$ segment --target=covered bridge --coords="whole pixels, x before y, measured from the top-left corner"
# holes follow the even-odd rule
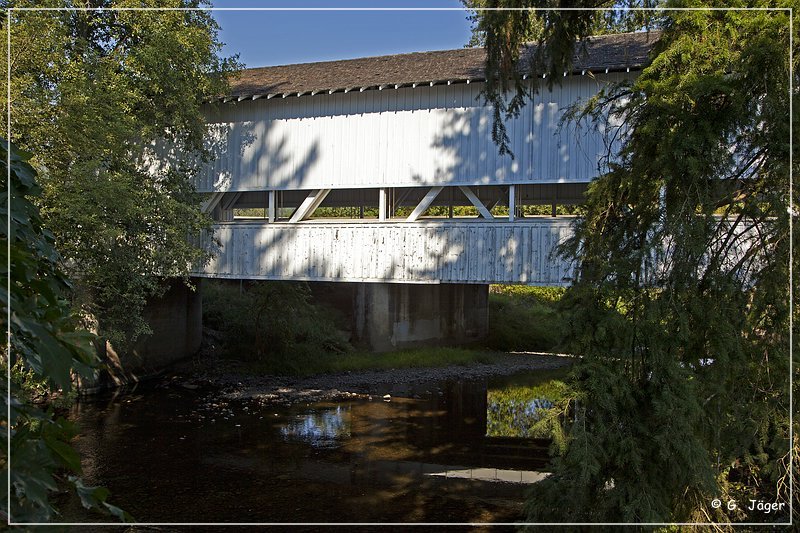
[[[434,339],[466,340],[486,333],[488,285],[495,282],[561,286],[569,281],[571,267],[552,255],[555,246],[571,233],[569,206],[580,202],[588,183],[598,175],[609,149],[606,132],[560,123],[567,106],[596,94],[605,84],[634,76],[644,65],[656,34],[631,33],[591,38],[576,54],[574,68],[549,90],[544,86],[518,117],[506,123],[514,158],[500,154],[491,139],[492,111],[479,97],[484,84],[485,50],[472,48],[248,69],[232,81],[231,91],[206,105],[210,131],[207,144],[215,159],[198,174],[196,187],[208,196],[202,208],[213,214],[215,258],[195,271],[197,276],[212,278],[349,282],[357,337],[379,350]]]

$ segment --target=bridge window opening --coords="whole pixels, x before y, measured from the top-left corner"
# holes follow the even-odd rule
[[[507,203],[497,203],[490,211],[494,217],[500,218],[504,218],[508,217],[509,209]]]
[[[577,204],[554,204],[524,204],[518,206],[518,216],[525,217],[546,217],[569,216],[577,216],[581,206]]]
[[[370,188],[368,189],[347,189],[331,190],[309,218],[314,220],[327,219],[352,220],[377,220],[379,216],[378,195],[380,189]]]
[[[234,208],[233,213],[234,219],[267,219],[267,208],[265,207],[263,208]]]
[[[558,183],[554,184],[536,184],[516,185],[517,216],[524,217],[544,217],[575,216],[579,215],[588,183]]]
[[[346,219],[377,219],[378,215],[378,211],[377,207],[366,208],[365,206],[346,206],[342,207],[320,207],[314,212],[313,219],[335,218]]]
[[[475,218],[479,216],[478,210],[474,206],[460,205],[441,205],[429,207],[419,218],[453,219],[470,218]],[[407,217],[413,208],[409,207],[403,207],[397,211]]]
[[[470,219],[483,218],[490,219],[495,217],[491,211],[501,200],[502,188],[498,186],[446,186],[442,187],[422,187],[393,189],[391,196],[392,213],[393,217],[409,220],[426,219]]]
[[[387,220],[410,221],[421,220],[480,220],[500,218],[509,218],[509,203],[513,197],[515,217],[526,218],[572,216],[580,215],[587,183],[567,183],[563,184],[534,184],[514,185],[512,195],[511,186],[490,185],[474,186],[400,187],[393,188],[333,189],[234,192],[223,194],[212,211],[215,220],[224,222],[237,221],[300,222],[306,220],[370,221]],[[381,196],[387,213],[384,218],[380,217]]]

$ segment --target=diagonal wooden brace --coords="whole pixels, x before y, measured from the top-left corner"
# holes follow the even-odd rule
[[[459,186],[459,188],[471,203],[475,206],[482,217],[486,219],[494,219],[494,217],[486,207],[480,200],[473,192],[469,187],[465,186]]]
[[[297,209],[293,213],[289,221],[293,223],[302,221],[309,217],[319,206],[324,200],[326,196],[330,193],[331,189],[318,189],[316,190],[312,190]]]
[[[425,212],[438,195],[444,188],[440,186],[438,187],[432,187],[429,191],[412,212],[406,220],[408,222],[414,222]]]

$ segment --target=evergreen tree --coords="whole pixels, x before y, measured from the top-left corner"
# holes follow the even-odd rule
[[[576,262],[576,276],[562,303],[571,313],[572,338],[583,359],[575,369],[577,403],[566,453],[555,461],[555,474],[533,488],[528,517],[536,521],[787,521],[788,513],[764,515],[743,509],[751,498],[788,503],[788,477],[789,443],[789,318],[792,311],[788,299],[790,248],[789,216],[797,222],[796,199],[789,195],[789,135],[794,116],[790,116],[789,11],[660,11],[651,25],[663,29],[647,66],[636,79],[606,87],[598,96],[571,109],[571,119],[600,124],[619,134],[621,141],[606,162],[603,174],[591,185],[574,236],[561,251]],[[495,139],[504,150],[503,115],[518,113],[533,94],[514,69],[530,18],[537,17],[543,49],[531,66],[535,73],[567,71],[575,48],[594,28],[596,15],[586,11],[556,12],[494,12],[478,15],[488,50],[486,96],[496,110]],[[711,506],[714,497],[738,501],[737,509]],[[755,7],[791,7],[793,3],[759,2],[746,4]],[[512,5],[533,7],[553,4],[523,1]],[[684,5],[668,1],[664,7]]]

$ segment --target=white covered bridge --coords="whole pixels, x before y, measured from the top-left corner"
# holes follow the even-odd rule
[[[545,85],[518,118],[506,122],[514,158],[500,154],[491,139],[492,113],[479,96],[484,83],[484,49],[474,48],[250,69],[243,71],[232,83],[231,93],[208,103],[209,148],[215,159],[197,176],[197,188],[208,196],[203,208],[213,214],[215,257],[195,274],[214,278],[351,282],[358,336],[379,348],[438,338],[474,338],[486,332],[486,289],[490,283],[560,285],[569,282],[570,268],[551,253],[572,231],[568,207],[581,202],[587,184],[596,177],[608,149],[605,133],[560,123],[567,106],[596,94],[606,83],[637,75],[656,36],[639,33],[592,38],[574,60],[575,67],[548,91]]]

